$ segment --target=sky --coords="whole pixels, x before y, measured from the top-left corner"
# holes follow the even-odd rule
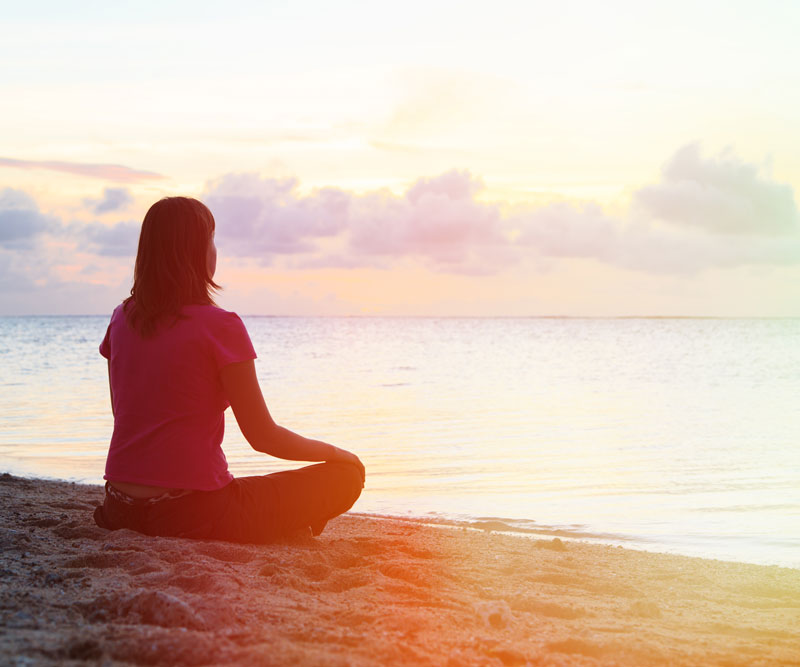
[[[129,293],[139,227],[149,205],[166,195],[188,195],[205,201],[217,220],[219,305],[243,314],[310,315],[555,316],[800,316],[800,67],[800,3],[790,1],[550,2],[224,2],[46,2],[4,3],[0,45],[0,314],[106,314]]]

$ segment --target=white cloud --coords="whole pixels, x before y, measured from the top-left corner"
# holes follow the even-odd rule
[[[742,162],[730,150],[709,159],[703,159],[698,144],[690,144],[678,150],[664,166],[660,183],[644,187],[635,194],[634,203],[647,216],[672,224],[706,230],[710,232],[729,234],[775,235],[797,233],[800,226],[800,216],[790,185],[775,182],[753,165]]]

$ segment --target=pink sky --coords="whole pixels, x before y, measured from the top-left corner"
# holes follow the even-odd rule
[[[387,188],[359,193],[339,187],[303,188],[297,179],[264,177],[254,173],[228,174],[208,182],[198,195],[210,206],[218,222],[219,279],[227,288],[220,302],[243,313],[352,315],[367,314],[440,315],[784,315],[798,312],[783,294],[757,293],[778,275],[793,276],[800,262],[799,215],[792,188],[771,178],[764,169],[744,162],[732,152],[706,156],[696,143],[679,148],[663,165],[659,179],[633,190],[625,207],[604,207],[595,201],[562,198],[548,203],[512,203],[487,198],[484,180],[464,169],[418,179],[398,193]],[[22,189],[6,188],[0,195],[3,296],[0,305],[4,312],[105,312],[128,292],[142,206],[127,186],[106,186],[98,195],[75,201],[69,217],[50,211]],[[71,174],[96,176],[95,170],[74,165]],[[37,169],[65,171],[64,164],[36,164]],[[111,175],[147,173],[116,166]],[[790,284],[784,295],[797,291]]]
[[[246,0],[225,3],[111,3],[100,13],[48,0],[8,7],[0,27],[0,59],[16,64],[1,75],[4,120],[0,131],[0,313],[108,313],[129,291],[138,227],[148,206],[163,195],[193,195],[207,201],[218,221],[220,304],[244,313],[351,315],[633,315],[800,316],[800,221],[795,193],[800,186],[800,69],[800,43],[793,32],[800,21],[800,5],[793,3],[643,3],[632,0],[552,2],[434,3],[410,0],[390,17],[381,3],[262,3]]]

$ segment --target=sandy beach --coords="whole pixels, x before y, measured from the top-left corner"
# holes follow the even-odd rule
[[[534,539],[484,531],[434,527],[411,521],[352,514],[333,520],[320,538],[302,537],[267,546],[146,537],[127,530],[111,532],[95,527],[90,514],[102,497],[102,487],[13,477],[4,473],[0,478],[0,574],[0,661],[3,665],[94,664],[205,665],[649,665],[800,665],[800,570],[649,553],[550,538]]]

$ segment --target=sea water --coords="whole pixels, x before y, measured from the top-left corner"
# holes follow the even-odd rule
[[[367,466],[367,487],[353,510],[491,528],[594,539],[650,550],[800,567],[800,319],[330,318],[243,317],[259,356],[256,367],[267,403],[277,422],[310,437],[320,438],[356,452]],[[105,360],[96,351],[107,325],[107,317],[1,317],[0,328],[0,471],[100,484],[112,425]],[[228,411],[224,447],[231,470],[237,476],[267,473],[293,466],[254,451],[247,444]]]

